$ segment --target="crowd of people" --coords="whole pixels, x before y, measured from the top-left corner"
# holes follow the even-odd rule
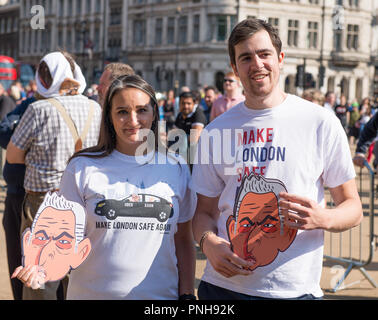
[[[15,299],[194,299],[195,240],[207,258],[207,265],[197,293],[200,299],[322,299],[320,280],[323,256],[323,231],[340,232],[358,225],[362,218],[362,209],[355,182],[355,172],[345,130],[352,117],[357,122],[374,109],[366,101],[355,109],[346,106],[347,122],[310,102],[297,96],[285,93],[279,86],[279,78],[284,59],[281,40],[273,27],[263,20],[247,19],[234,26],[228,45],[232,71],[225,73],[222,95],[211,85],[197,91],[184,86],[176,97],[173,90],[159,94],[127,64],[113,63],[106,66],[97,86],[93,85],[85,91],[86,81],[74,58],[66,52],[52,52],[42,58],[36,72],[36,91],[4,117],[0,125],[0,144],[7,151],[3,175],[8,187],[3,222],[6,235],[9,271]],[[166,150],[170,143],[161,144],[160,120],[166,120],[165,136],[179,129],[187,135],[189,144],[198,145],[198,156],[205,152],[209,161],[192,164]],[[54,195],[82,206],[85,212],[78,231],[68,208],[64,210],[48,198]],[[205,129],[234,132],[235,139],[225,141],[227,135],[220,136],[220,141],[211,144],[200,136]],[[325,101],[338,116],[346,103],[341,96],[337,104],[328,95]],[[324,208],[324,186],[328,187],[335,202],[333,209]],[[142,130],[147,130],[154,139],[141,138]],[[162,164],[159,160],[162,154],[171,160]],[[65,268],[56,268],[56,260]],[[138,151],[144,143],[143,153]],[[217,159],[222,156],[231,161]],[[358,109],[359,117],[353,114]]]

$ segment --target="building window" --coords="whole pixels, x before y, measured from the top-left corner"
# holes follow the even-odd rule
[[[307,43],[307,47],[310,48],[317,48],[318,30],[318,22],[314,22],[310,21],[308,23],[308,28]]]
[[[347,27],[347,48],[349,49],[353,49],[357,50],[358,48],[358,41],[359,27],[358,25],[354,25],[348,24]]]
[[[61,49],[63,48],[63,32],[60,28],[58,32],[58,48]]]
[[[134,20],[134,28],[133,26],[134,34],[134,44],[137,45],[144,45],[145,43],[146,22],[145,20]]]
[[[193,20],[193,37],[192,42],[194,42],[195,43],[200,41],[200,15],[194,15]]]
[[[342,49],[342,30],[338,29],[334,31],[334,50],[339,51],[343,50]]]
[[[161,18],[157,18],[155,24],[155,45],[161,45],[162,43],[162,39],[163,23],[163,19]]]
[[[85,9],[87,13],[91,13],[91,0],[87,0],[86,3],[86,9]]]
[[[76,15],[81,15],[81,0],[76,0]]]
[[[167,43],[170,44],[174,44],[174,39],[175,23],[175,19],[174,17],[170,17],[168,18],[167,31]]]
[[[319,0],[309,0],[309,3],[312,4],[319,4]]]
[[[59,4],[58,11],[57,15],[61,17],[64,16],[64,3],[63,1],[59,1]]]
[[[179,44],[183,44],[187,43],[187,23],[188,19],[187,16],[181,16],[178,20],[178,32],[179,30],[178,37],[178,42]]]
[[[273,18],[272,17],[268,18],[269,25],[270,24],[271,24],[273,28],[274,28],[278,35],[279,33],[279,19],[277,18]]]
[[[298,39],[299,25],[299,21],[297,20],[291,20],[291,18],[288,22],[288,46],[298,47]]]
[[[225,41],[227,36],[227,16],[217,16],[216,27],[216,40],[219,41]]]
[[[94,41],[94,50],[96,51],[100,51],[100,29],[97,25],[95,28]]]
[[[350,7],[354,7],[358,8],[359,6],[359,0],[349,0],[349,5]]]
[[[122,11],[121,8],[117,7],[112,7],[110,10],[110,25],[117,25],[121,24],[121,15]]]

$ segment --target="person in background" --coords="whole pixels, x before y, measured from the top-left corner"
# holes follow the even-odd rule
[[[346,96],[342,94],[340,97],[340,103],[336,105],[334,110],[336,115],[339,119],[345,131],[347,132],[347,130],[349,119],[349,109],[347,101]]]
[[[325,108],[333,113],[335,113],[334,107],[335,107],[336,100],[336,96],[334,92],[332,91],[328,91],[325,96],[325,100],[324,105]]]
[[[102,106],[103,106],[104,100],[108,89],[110,85],[114,80],[120,76],[125,75],[133,75],[134,71],[131,66],[127,64],[116,62],[115,63],[111,63],[106,65],[102,74],[99,80],[99,84],[97,88],[98,98],[98,103]]]
[[[360,132],[360,122],[359,124],[360,115],[358,109],[358,104],[359,103],[355,102],[351,104],[351,110],[349,111],[350,117],[349,115],[348,132],[349,143],[351,144],[355,144],[359,136]]]
[[[240,82],[239,78],[235,75],[233,71],[229,71],[231,72],[227,72],[223,80],[223,85],[224,93],[214,101],[211,109],[210,116],[210,121],[214,120],[218,116],[232,108],[232,107],[245,100],[244,94],[242,94]]]
[[[95,145],[98,139],[99,127],[101,115],[101,107],[95,102],[82,95],[86,86],[86,82],[81,70],[69,53],[65,52],[53,52],[46,55],[41,59],[36,74],[37,88],[39,99],[28,106],[13,134],[7,148],[7,161],[12,164],[26,164],[24,184],[26,194],[24,199],[20,233],[31,226],[35,215],[47,192],[59,190],[59,183],[69,157],[78,149]],[[33,290],[23,286],[23,300],[54,300],[64,298],[64,285],[68,280],[63,281],[46,282],[45,289]],[[75,128],[78,138],[76,138],[70,128]],[[69,120],[74,123],[72,127],[68,125]]]
[[[218,92],[216,88],[212,86],[207,86],[204,90],[204,97],[205,98],[201,99],[200,106],[203,110],[207,120],[207,123],[209,123],[210,119],[210,115],[212,107],[214,102],[217,98],[218,96]]]
[[[306,89],[303,94],[302,97],[302,98],[317,104],[323,107],[325,98],[324,96],[321,92],[321,91],[314,89]]]
[[[360,132],[360,134],[355,151],[355,155],[353,159],[354,164],[360,167],[364,167],[364,162],[366,159],[365,154],[368,152],[369,148],[376,138],[378,133],[378,113],[376,112],[372,118],[368,121],[364,127]],[[375,157],[373,165],[376,170],[378,163],[378,143],[375,142],[373,152]]]
[[[25,164],[11,164],[5,161],[3,169],[3,176],[7,186],[7,190],[4,203],[3,224],[5,234],[8,266],[9,276],[21,262],[21,241],[20,234],[21,224],[22,206],[25,195],[25,191],[23,186],[25,171]],[[37,99],[33,96],[25,100],[3,118],[0,124],[0,144],[1,148],[6,149],[12,135],[27,107]],[[13,296],[15,300],[22,300],[22,283],[17,279],[11,279],[11,284]]]
[[[7,95],[6,91],[1,83],[0,84],[0,121],[10,112],[16,107],[16,104],[14,100]]]

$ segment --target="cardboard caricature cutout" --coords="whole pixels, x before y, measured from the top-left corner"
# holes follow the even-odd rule
[[[231,246],[231,250],[244,259],[253,262],[253,266],[247,269],[252,271],[257,268],[271,264],[276,258],[279,252],[282,252],[288,249],[296,237],[297,229],[292,229],[283,224],[283,217],[279,209],[279,193],[282,191],[287,192],[285,185],[279,179],[271,179],[252,173],[248,176],[244,176],[235,198],[234,213],[228,217],[226,223],[227,231]]]
[[[63,196],[50,192],[46,194],[43,202],[39,208],[33,222],[32,227],[25,230],[22,236],[22,263],[23,267],[34,265],[37,269],[38,275],[32,285],[33,289],[41,288],[45,282],[52,281],[56,281],[64,278],[71,269],[75,269],[81,265],[88,256],[91,250],[91,244],[89,239],[84,237],[84,232],[86,221],[86,216],[84,208],[78,203],[66,200]]]

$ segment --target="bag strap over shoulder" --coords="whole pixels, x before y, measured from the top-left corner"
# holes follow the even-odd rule
[[[94,110],[95,110],[93,101],[89,100],[90,107],[87,120],[84,127],[83,131],[79,137],[79,135],[76,127],[75,124],[72,119],[67,112],[67,111],[61,103],[61,102],[56,99],[52,98],[48,98],[50,99],[47,99],[52,105],[56,107],[56,108],[62,116],[68,127],[74,140],[75,144],[75,152],[76,152],[82,149],[83,141],[85,141],[85,139],[89,131],[93,116],[94,116]]]

